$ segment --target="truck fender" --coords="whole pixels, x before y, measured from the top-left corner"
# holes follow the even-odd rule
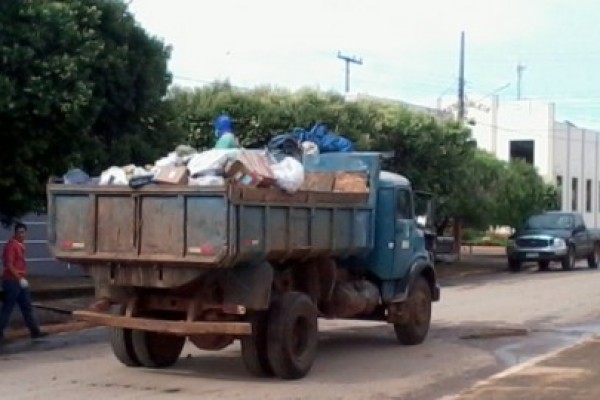
[[[242,305],[253,310],[263,310],[269,307],[273,277],[273,269],[270,263],[266,261],[259,261],[240,264],[227,271],[221,282],[223,290],[223,303]]]
[[[439,301],[440,297],[440,291],[435,270],[430,261],[425,259],[417,259],[411,266],[408,273],[408,278],[398,282],[396,294],[395,294],[391,302],[401,302],[406,301],[410,292],[418,277],[423,276],[428,282],[431,292],[433,301]]]

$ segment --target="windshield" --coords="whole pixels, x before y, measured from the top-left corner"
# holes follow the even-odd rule
[[[554,230],[572,229],[574,221],[572,215],[558,214],[544,214],[540,215],[536,215],[529,218],[525,224],[525,228],[530,229],[556,229]]]

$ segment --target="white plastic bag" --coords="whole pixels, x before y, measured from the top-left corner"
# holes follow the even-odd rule
[[[183,160],[178,156],[177,156],[176,152],[172,152],[167,155],[167,156],[160,159],[155,162],[155,166],[158,167],[176,166],[181,165],[183,164]]]
[[[304,167],[299,161],[292,157],[285,157],[281,162],[271,165],[271,169],[276,180],[277,186],[289,193],[293,193],[299,190],[304,181]]]
[[[201,153],[195,154],[191,157],[187,165],[188,170],[191,177],[197,177],[203,175],[218,175],[222,174],[226,164],[229,159],[233,159],[238,152],[238,149],[213,149]]]
[[[195,178],[191,176],[188,180],[188,186],[225,186],[225,179],[221,176],[212,176],[202,176]]]
[[[101,173],[99,184],[102,185],[128,185],[128,180],[125,171],[119,167],[113,166]]]

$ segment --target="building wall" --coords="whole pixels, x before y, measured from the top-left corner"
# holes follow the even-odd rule
[[[28,269],[30,275],[53,276],[84,276],[85,273],[81,267],[56,261],[52,256],[47,245],[46,219],[46,215],[39,215],[31,214],[24,217],[22,220],[28,227],[28,236],[26,242],[26,258]],[[0,226],[0,248],[3,248],[6,243],[12,236],[13,232],[13,227],[5,228]]]
[[[600,198],[599,194],[600,188],[600,167],[598,159],[600,155],[600,132],[577,127],[567,122],[556,122],[553,131],[554,150],[553,181],[557,181],[559,176],[562,177],[563,183],[562,191],[563,210],[575,210],[583,214],[586,224],[596,227],[600,226]],[[573,183],[573,178],[577,179],[577,188],[574,192]],[[588,195],[588,181],[590,182]]]
[[[548,182],[557,184],[560,176],[562,180],[561,197],[562,210],[569,211],[575,210],[583,215],[587,226],[600,228],[600,132],[578,127],[568,122],[555,122],[555,108],[553,104],[539,101],[516,101],[500,103],[496,97],[476,103],[468,103],[467,118],[475,122],[472,130],[479,147],[494,154],[500,159],[510,160],[510,141],[515,140],[533,140],[535,144],[534,153],[534,165],[542,177]],[[577,183],[576,190],[573,190],[573,178]],[[587,183],[590,180],[589,201]]]

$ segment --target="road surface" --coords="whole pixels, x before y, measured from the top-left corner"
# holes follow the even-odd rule
[[[597,333],[600,326],[600,272],[581,268],[573,271],[527,272],[516,275],[505,273],[463,281],[451,281],[442,287],[442,300],[434,305],[434,319],[430,335],[423,345],[411,347],[397,346],[392,328],[384,324],[349,321],[322,321],[318,357],[309,375],[299,382],[252,378],[247,374],[239,357],[239,346],[235,344],[219,352],[203,352],[187,344],[181,359],[175,366],[165,370],[135,369],[123,367],[114,358],[107,342],[105,328],[51,337],[35,344],[26,340],[8,344],[0,349],[0,398],[23,399],[112,399],[390,399],[437,399],[452,395],[493,374],[515,364]]]

